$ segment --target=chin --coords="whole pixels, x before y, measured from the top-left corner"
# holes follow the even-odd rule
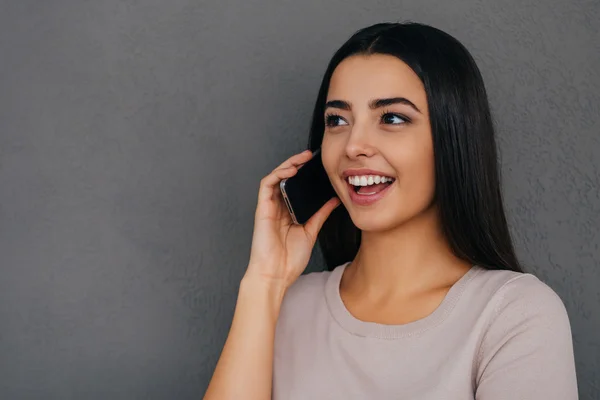
[[[349,213],[353,224],[359,229],[364,232],[382,232],[391,230],[400,225],[402,225],[402,220],[398,221],[398,218],[394,218],[388,213],[360,212]]]
[[[354,225],[363,232],[384,232],[393,230],[404,225],[413,224],[429,223],[437,217],[437,205],[431,202],[429,205],[412,210],[408,209],[400,210],[396,209],[392,210],[378,209],[359,209],[355,208],[347,209],[350,217]]]

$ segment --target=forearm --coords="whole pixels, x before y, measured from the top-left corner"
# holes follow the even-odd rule
[[[203,400],[227,400],[231,399],[266,400],[271,399],[273,356],[275,329],[284,291],[272,285],[257,281],[244,278],[241,282],[235,311],[230,331],[221,355],[205,396]]]

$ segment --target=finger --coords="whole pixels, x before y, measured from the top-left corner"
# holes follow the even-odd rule
[[[307,234],[312,239],[313,243],[316,242],[317,235],[326,220],[333,211],[337,207],[342,203],[338,197],[334,197],[322,206],[320,210],[315,213],[306,223],[304,227]]]
[[[287,159],[270,174],[261,181],[261,188],[259,191],[259,201],[266,199],[271,199],[275,191],[274,186],[279,183],[283,179],[288,178],[292,176],[296,173],[299,166],[311,159],[313,153],[309,150],[306,150]],[[270,186],[270,188],[266,187],[264,191],[262,186]]]
[[[287,168],[293,166],[298,166],[306,162],[312,158],[312,153],[310,150],[306,150],[293,156],[289,158],[281,164],[280,165],[277,169],[282,168]]]
[[[261,180],[258,197],[258,202],[261,203],[261,202],[271,200],[275,191],[280,189],[275,187],[284,179],[294,176],[297,172],[297,167],[291,166],[287,168],[278,168]]]

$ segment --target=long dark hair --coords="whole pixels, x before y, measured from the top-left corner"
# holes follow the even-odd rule
[[[445,32],[427,25],[409,22],[405,23],[379,23],[357,31],[334,55],[328,66],[321,84],[313,114],[309,139],[309,148],[314,151],[321,146],[324,133],[324,109],[331,77],[336,67],[346,58],[353,55],[385,54],[395,56],[411,67],[424,84],[428,104],[434,151],[436,184],[434,196],[439,208],[442,229],[455,255],[468,262],[490,269],[501,269],[523,272],[514,250],[504,211],[493,123],[484,83],[480,72],[472,56],[460,42]],[[360,245],[361,231],[353,224],[345,207],[341,204],[330,216],[319,233],[318,241],[328,270],[355,258]]]

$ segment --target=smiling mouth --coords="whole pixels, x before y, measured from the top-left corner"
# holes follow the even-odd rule
[[[395,178],[386,176],[372,175],[366,175],[362,176],[351,176],[346,179],[347,183],[356,194],[365,196],[372,195],[376,194],[384,190],[393,183],[395,182]]]

